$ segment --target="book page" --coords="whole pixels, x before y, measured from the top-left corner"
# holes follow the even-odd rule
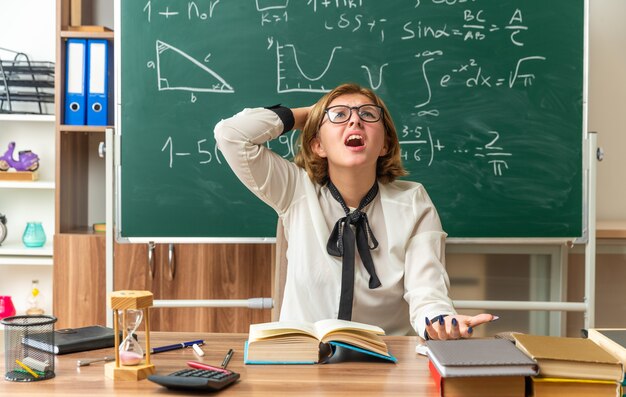
[[[250,325],[249,336],[249,341],[252,342],[252,341],[285,335],[294,334],[303,334],[317,339],[316,330],[313,324],[293,321],[281,321],[279,322],[275,322],[255,324]]]
[[[370,333],[377,335],[385,335],[385,331],[381,328],[377,326],[345,320],[333,319],[319,320],[314,324],[315,330],[315,334],[320,341],[328,334],[339,331],[358,331]]]

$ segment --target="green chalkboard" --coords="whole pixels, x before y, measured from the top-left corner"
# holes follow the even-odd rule
[[[583,123],[584,47],[584,0],[392,0],[258,0],[254,1],[178,0],[118,0],[120,16],[116,32],[116,45],[121,46],[117,73],[120,150],[118,219],[121,238],[241,238],[274,237],[277,215],[245,189],[225,163],[214,142],[213,128],[217,122],[247,107],[267,106],[279,103],[289,106],[310,105],[333,86],[346,82],[356,82],[374,89],[386,101],[398,129],[409,179],[421,182],[430,194],[450,237],[480,238],[575,237],[583,236],[583,145],[585,130]],[[271,149],[288,158],[294,155],[297,132],[268,143]]]

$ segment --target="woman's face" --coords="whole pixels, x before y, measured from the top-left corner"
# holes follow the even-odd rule
[[[363,94],[345,94],[334,99],[329,105],[320,125],[317,137],[310,143],[314,153],[328,161],[329,175],[344,170],[360,170],[364,172],[376,172],[377,157],[385,155],[387,151],[384,126],[381,115],[380,119],[374,122],[364,121],[361,117],[367,120],[372,120],[380,115],[377,108],[363,107],[359,110],[352,108],[368,104],[373,105],[373,101]],[[347,120],[341,123],[333,123],[328,117],[332,117],[335,121],[342,120],[343,116],[348,116]],[[331,108],[338,105],[348,106],[353,109]]]

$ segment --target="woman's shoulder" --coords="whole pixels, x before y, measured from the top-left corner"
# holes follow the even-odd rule
[[[427,195],[425,187],[421,183],[413,181],[403,180],[397,180],[384,184],[379,184],[379,188],[383,191],[386,196],[390,198],[396,198],[396,199],[405,197],[408,199],[413,199],[416,195],[420,196]]]

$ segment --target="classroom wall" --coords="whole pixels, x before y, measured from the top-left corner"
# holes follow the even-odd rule
[[[624,181],[624,172],[626,168],[626,46],[626,38],[626,0],[590,0],[589,45],[589,66],[588,121],[589,131],[598,131],[598,144],[605,150],[605,159],[598,163],[597,196],[597,220],[626,220],[626,185]]]

